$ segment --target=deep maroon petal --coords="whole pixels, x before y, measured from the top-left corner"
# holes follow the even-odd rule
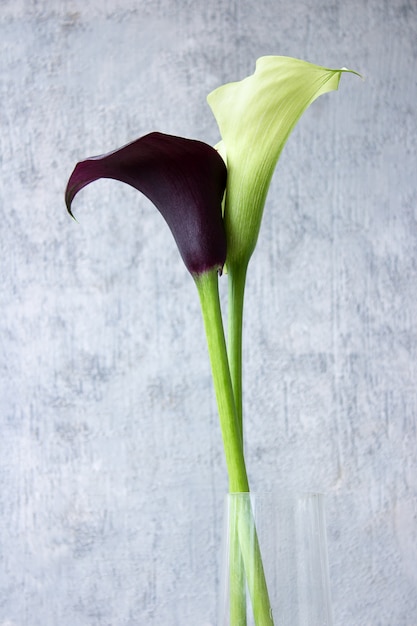
[[[227,177],[225,164],[214,148],[202,142],[159,133],[151,133],[113,152],[100,156],[90,158],[77,164],[68,182],[65,197],[67,208],[72,215],[71,204],[76,194],[88,184],[101,178],[111,178],[128,184],[140,191],[152,201],[166,220],[173,234],[182,257],[191,274],[199,274],[213,268],[223,268],[226,256],[226,238],[223,223],[221,205]]]

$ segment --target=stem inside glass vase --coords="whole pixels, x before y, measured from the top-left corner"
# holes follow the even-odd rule
[[[200,299],[219,415],[229,479],[229,492],[249,493],[249,486],[244,456],[241,419],[237,411],[224,332],[219,296],[217,271],[212,270],[195,277]],[[230,562],[229,574],[231,583],[230,590],[230,626],[246,626],[246,601],[245,578],[251,599],[256,626],[273,626],[269,599],[251,506],[243,501],[243,506],[239,506],[234,517],[231,543],[233,556]],[[240,380],[240,364],[235,371]],[[238,334],[241,343],[241,324]],[[240,355],[240,348],[234,353]]]
[[[232,544],[238,535],[248,584],[246,626],[256,626],[273,623],[277,626],[333,626],[329,588],[329,579],[323,495],[315,493],[288,494],[277,492],[230,494],[226,497],[220,603],[219,626],[242,626],[237,622],[232,621],[231,602],[233,590],[230,574],[233,569],[234,550]],[[268,585],[267,598],[263,597],[265,579]]]

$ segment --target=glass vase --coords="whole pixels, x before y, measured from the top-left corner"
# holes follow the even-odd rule
[[[223,539],[219,621],[217,626],[332,626],[332,622],[323,495],[315,493],[284,495],[277,493],[237,493],[226,496]]]

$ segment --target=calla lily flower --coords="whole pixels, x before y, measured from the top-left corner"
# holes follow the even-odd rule
[[[208,102],[218,123],[222,139],[219,151],[227,158],[228,176],[224,214],[228,244],[227,262],[228,268],[239,263],[247,265],[257,241],[266,197],[275,166],[288,137],[303,112],[318,96],[337,89],[342,72],[351,70],[332,70],[293,58],[280,56],[266,56],[257,60],[255,73],[241,81],[223,85],[209,94]]]
[[[89,158],[77,164],[69,179],[65,195],[67,209],[72,216],[72,202],[76,194],[88,184],[101,178],[111,178],[128,184],[141,192],[151,200],[163,216],[171,230],[185,264],[192,275],[197,276],[214,269],[222,271],[226,255],[226,240],[221,205],[227,178],[226,165],[214,148],[202,142],[155,132],[147,135],[117,150],[104,155]]]

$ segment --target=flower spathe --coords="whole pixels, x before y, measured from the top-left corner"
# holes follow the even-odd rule
[[[257,60],[255,73],[241,81],[226,84],[211,92],[207,99],[217,121],[222,139],[221,153],[226,155],[228,172],[224,215],[227,237],[227,264],[229,268],[237,264],[247,264],[257,242],[265,201],[275,166],[287,139],[303,112],[316,98],[325,93],[337,89],[342,72],[351,70],[332,70],[297,59],[283,56],[265,56]]]
[[[185,264],[192,275],[196,276],[213,269],[222,270],[226,255],[226,241],[221,206],[227,176],[226,167],[223,160],[214,148],[202,142],[161,133],[153,132],[108,154],[89,158],[77,164],[68,182],[65,198],[68,211],[72,214],[72,203],[76,194],[88,184],[101,178],[110,178],[129,184],[149,198],[161,213],[171,230]]]

